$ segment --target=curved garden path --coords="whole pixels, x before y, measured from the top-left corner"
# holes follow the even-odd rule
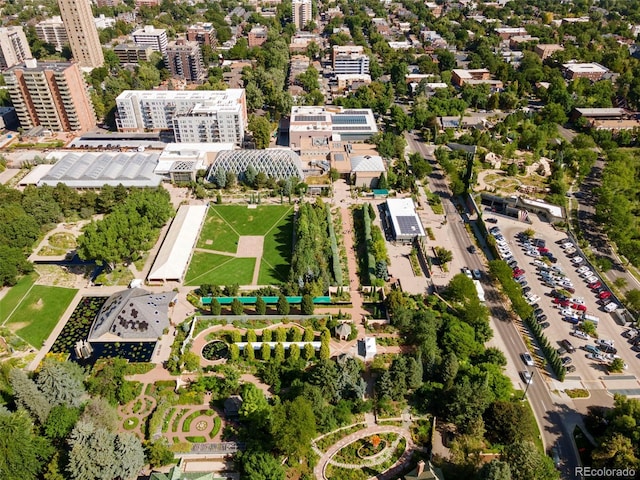
[[[372,478],[381,479],[394,478],[400,468],[404,468],[404,464],[410,460],[412,452],[416,449],[407,426],[400,427],[388,425],[372,425],[351,434],[341,439],[330,447],[323,453],[313,443],[313,448],[315,452],[320,458],[314,470],[314,475],[316,479],[327,480],[325,473],[326,469],[329,464],[344,468],[359,469],[365,466],[374,466],[384,462],[392,455],[401,438],[405,438],[406,442],[406,447],[404,452],[395,464],[384,472]],[[383,434],[386,433],[394,433],[399,435],[397,440],[393,442],[392,446],[386,449],[390,452],[377,458],[372,462],[364,462],[359,465],[353,464],[344,464],[332,461],[332,459],[341,449],[354,442],[363,438],[376,434]]]

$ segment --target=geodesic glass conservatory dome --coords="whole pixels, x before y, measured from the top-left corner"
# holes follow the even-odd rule
[[[295,177],[303,180],[304,176],[300,157],[295,152],[289,149],[267,149],[263,150],[232,150],[219,152],[212,164],[207,179],[212,182],[215,182],[215,174],[220,170],[227,172],[232,172],[240,178],[251,164],[258,172],[264,172],[267,176],[279,179],[285,179]]]

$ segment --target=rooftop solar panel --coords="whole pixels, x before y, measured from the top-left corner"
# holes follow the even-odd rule
[[[321,122],[326,121],[326,116],[322,115],[297,115],[294,117],[294,121],[299,122]]]
[[[335,126],[334,125],[333,130],[340,131],[347,131],[351,130],[356,131],[371,131],[371,127],[370,126],[350,125],[338,125],[340,126]]]
[[[351,125],[363,125],[367,123],[367,120],[365,116],[357,115],[336,115],[332,117],[332,124]]]
[[[401,235],[410,235],[414,234],[416,235],[420,234],[420,228],[418,224],[417,220],[415,216],[400,216],[396,217],[400,230]]]

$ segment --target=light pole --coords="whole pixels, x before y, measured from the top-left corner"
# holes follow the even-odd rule
[[[529,381],[525,382],[527,383],[524,391],[523,396],[520,401],[524,401],[526,398],[527,392],[529,388],[529,387],[533,382],[533,375],[535,372],[535,368],[533,371],[529,372],[529,370],[526,370],[527,373],[530,373],[530,376]]]

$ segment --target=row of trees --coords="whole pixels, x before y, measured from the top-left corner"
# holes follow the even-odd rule
[[[139,189],[132,191],[123,203],[117,206],[106,216],[101,220],[92,222],[86,226],[84,232],[78,239],[78,255],[85,260],[94,260],[98,263],[114,268],[117,263],[137,260],[142,251],[149,249],[156,240],[159,230],[174,213],[168,192],[160,187],[155,189]]]

